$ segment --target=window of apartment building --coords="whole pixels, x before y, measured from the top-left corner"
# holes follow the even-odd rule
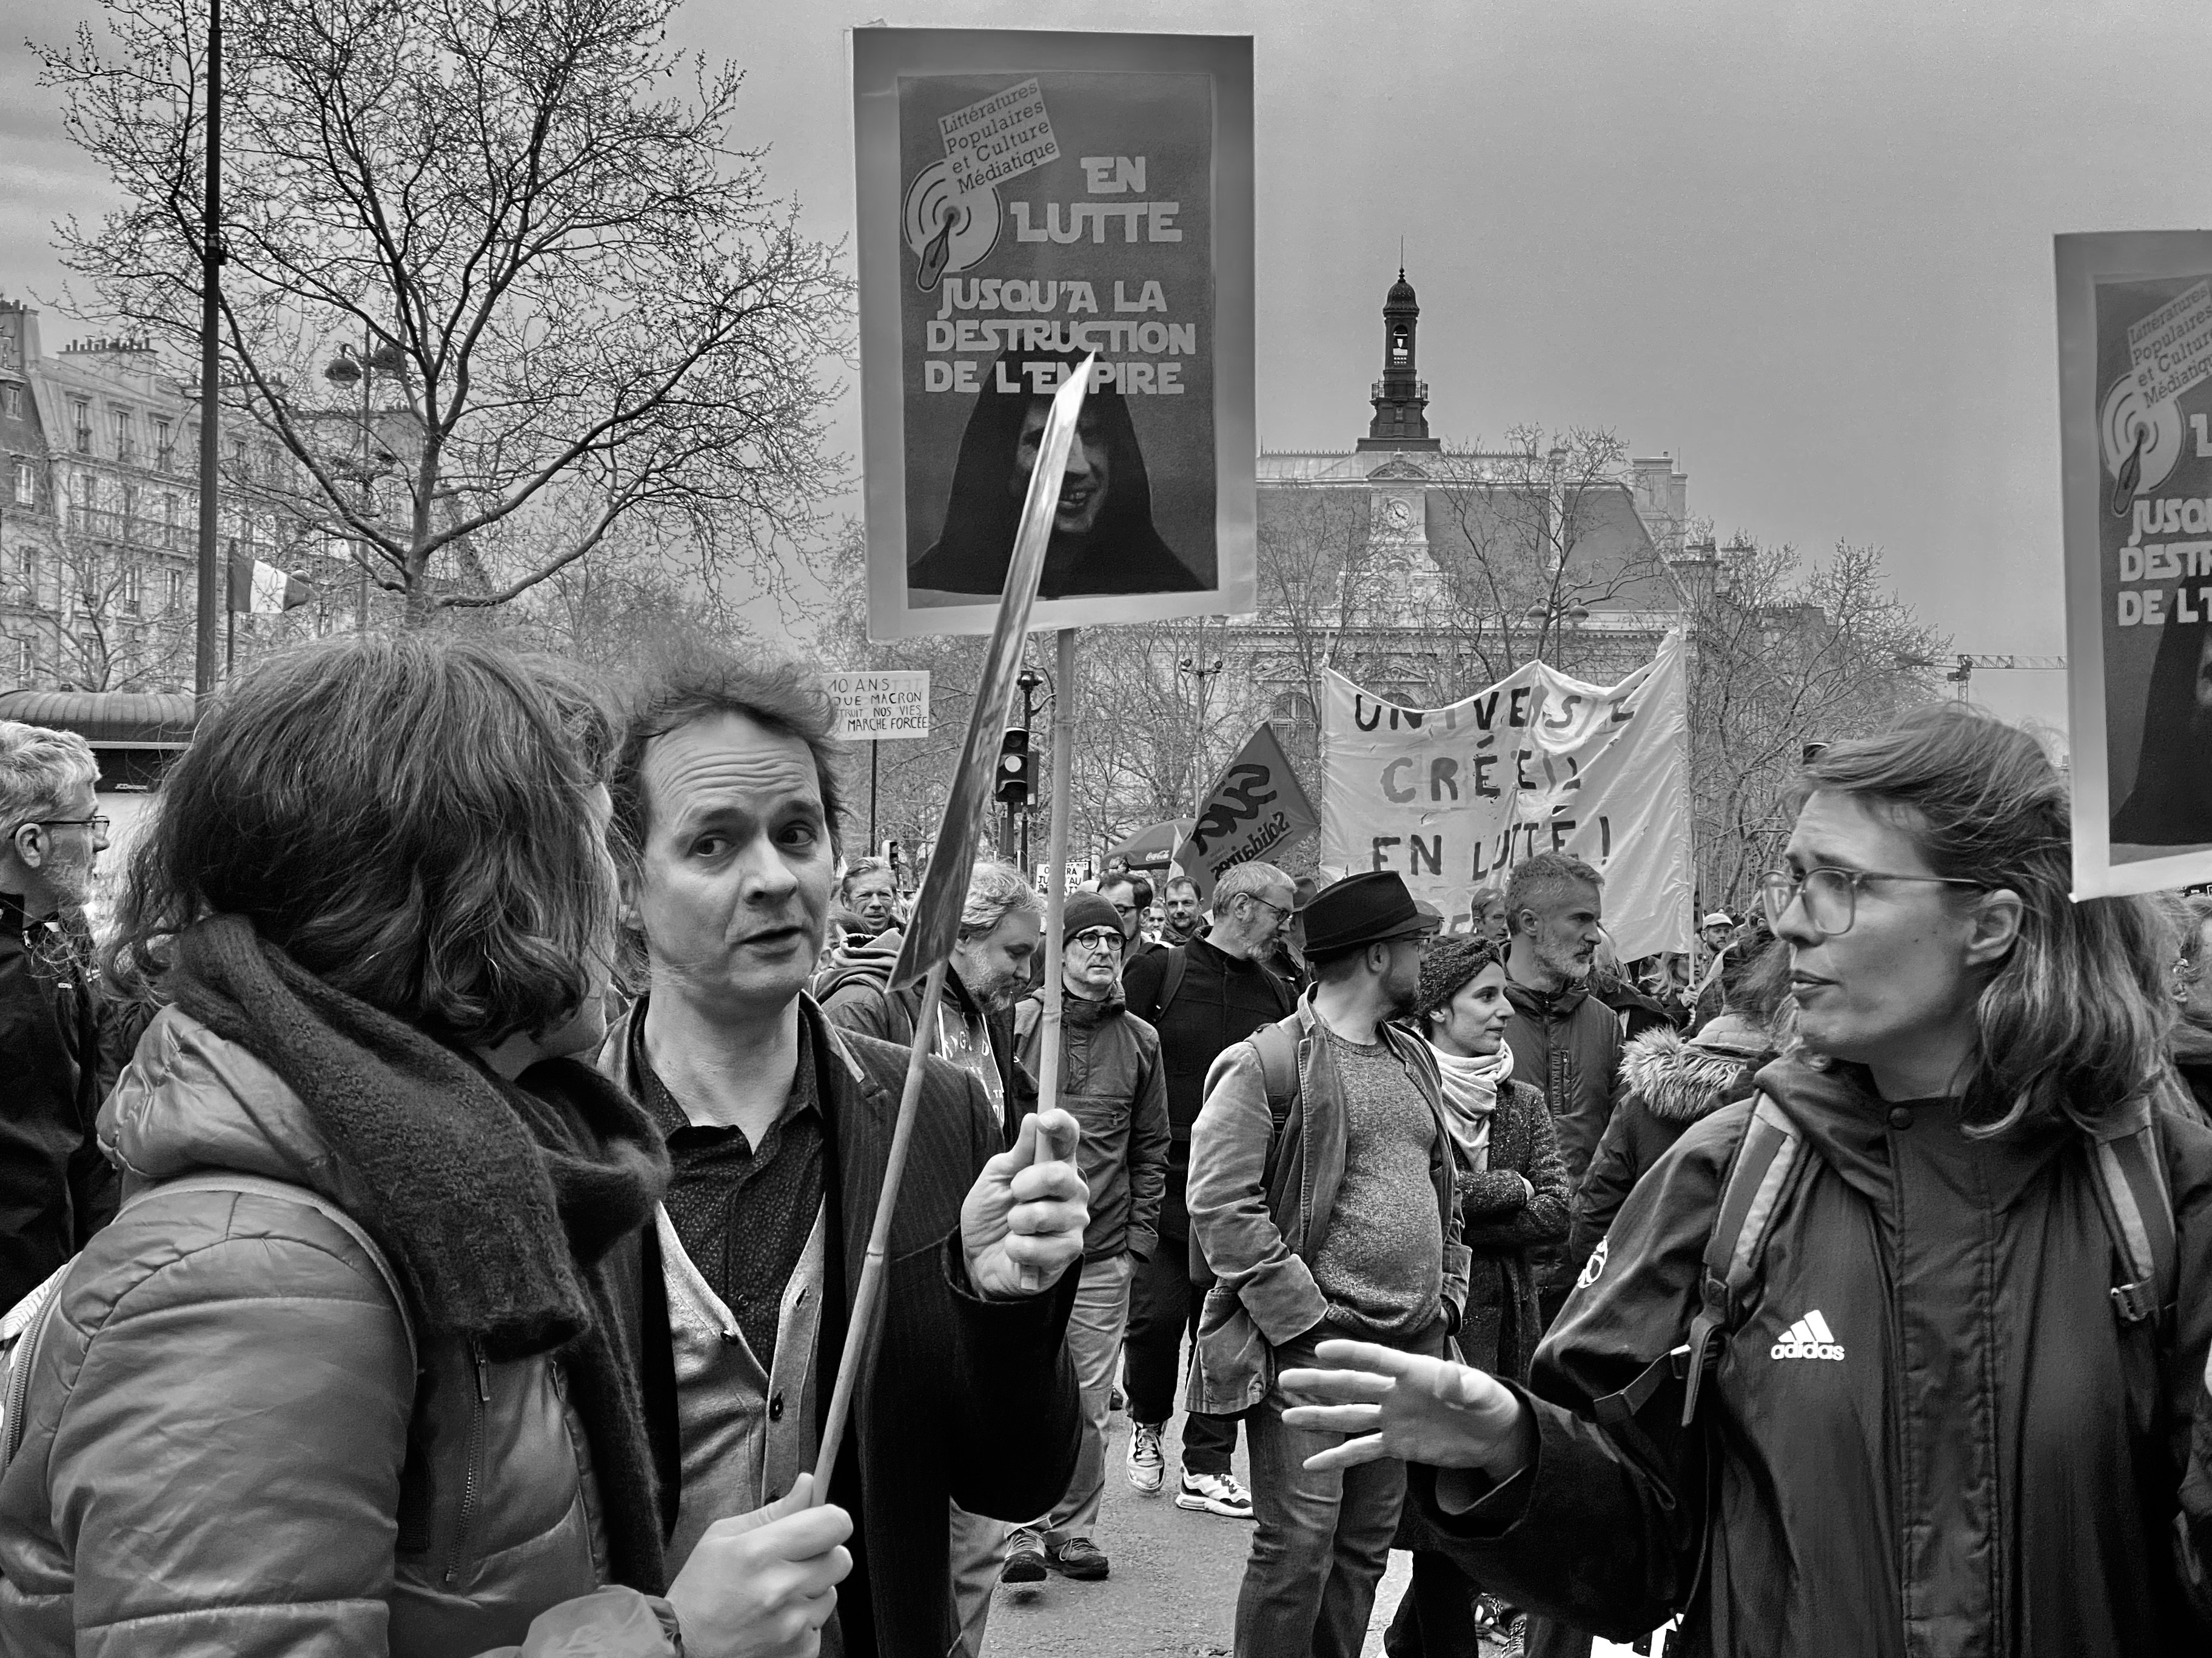
[[[0,414],[10,418],[21,418],[24,412],[23,388],[20,385],[9,384],[0,387]]]
[[[19,459],[13,463],[13,499],[17,505],[27,506],[36,505],[35,477],[32,463]]]
[[[142,612],[143,606],[144,587],[144,573],[143,566],[134,562],[126,565],[123,573],[122,591],[123,607],[126,613],[135,616]]]
[[[111,410],[112,440],[114,457],[118,461],[129,461],[134,459],[132,449],[132,417],[127,410]]]
[[[9,641],[12,647],[10,653],[15,684],[20,687],[27,687],[31,684],[33,666],[32,647],[27,640],[15,638]]]
[[[174,613],[184,606],[185,600],[185,572],[179,568],[171,568],[164,570],[164,610]]]
[[[161,541],[164,547],[173,550],[177,547],[179,540],[179,502],[175,494],[165,493],[161,497],[161,507],[162,527]]]
[[[165,472],[172,470],[174,459],[174,436],[173,422],[167,419],[156,417],[152,421],[154,447],[154,463],[157,469]]]
[[[88,454],[92,452],[93,440],[90,405],[88,399],[73,398],[69,400],[71,416],[73,447],[76,452]]]

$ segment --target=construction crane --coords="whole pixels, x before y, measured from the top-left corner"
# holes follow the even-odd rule
[[[1968,701],[1971,677],[1974,669],[2063,670],[2068,665],[2063,656],[2041,656],[1959,653],[1956,656],[1956,667],[1943,677],[1957,687],[1957,701]]]

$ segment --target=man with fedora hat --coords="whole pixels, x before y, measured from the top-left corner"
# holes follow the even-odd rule
[[[1190,1408],[1228,1414],[1246,1410],[1256,1532],[1237,1605],[1235,1646],[1238,1658],[1358,1658],[1406,1487],[1403,1463],[1382,1461],[1348,1470],[1309,1471],[1306,1459],[1335,1442],[1335,1436],[1286,1427],[1278,1374],[1311,1363],[1320,1340],[1346,1336],[1434,1356],[1458,1321],[1468,1283],[1449,1132],[1437,1066],[1425,1042],[1396,1023],[1418,1000],[1423,943],[1437,931],[1395,872],[1355,874],[1322,890],[1299,912],[1315,986],[1291,1016],[1224,1052],[1214,1066],[1193,1133],[1188,1189],[1191,1225],[1217,1278],[1201,1314]]]

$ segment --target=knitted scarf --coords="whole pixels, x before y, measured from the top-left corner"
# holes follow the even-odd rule
[[[181,1009],[269,1065],[300,1097],[340,1167],[347,1207],[391,1258],[409,1291],[413,1316],[429,1335],[475,1339],[492,1361],[552,1353],[562,1365],[587,1435],[616,1580],[647,1594],[662,1592],[665,1574],[655,1484],[635,1370],[617,1349],[613,1292],[603,1259],[617,1241],[648,1222],[669,1175],[665,1147],[651,1121],[619,1088],[575,1060],[541,1061],[517,1087],[451,1048],[310,975],[239,916],[216,915],[180,934],[166,986]]]
[[[1448,1124],[1467,1167],[1477,1172],[1486,1171],[1490,1119],[1495,1109],[1498,1090],[1511,1076],[1514,1064],[1510,1048],[1502,1042],[1494,1054],[1464,1057],[1450,1054],[1431,1046],[1442,1077]]]

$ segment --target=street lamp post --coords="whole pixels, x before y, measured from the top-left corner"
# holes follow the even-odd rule
[[[1023,697],[1023,730],[1030,736],[1030,750],[1033,765],[1036,750],[1034,738],[1035,693],[1041,687],[1049,687],[1049,677],[1034,666],[1025,665],[1016,680]],[[1035,804],[1035,790],[1033,786],[1029,805],[1024,808],[1020,822],[1020,864],[1025,873],[1030,872],[1030,823]]]
[[[372,463],[372,386],[378,372],[390,375],[404,370],[404,357],[396,345],[375,346],[373,333],[365,328],[363,345],[358,352],[349,343],[340,343],[337,355],[325,368],[325,378],[340,388],[358,383],[362,392],[358,459],[352,473],[362,491],[362,517],[377,516],[374,483],[386,470]],[[356,633],[366,634],[370,603],[370,550],[366,536],[355,537],[358,572]]]
[[[199,450],[198,561],[196,612],[195,706],[214,692],[217,677],[216,633],[219,604],[222,600],[216,481],[219,459],[218,401],[221,238],[220,149],[222,100],[222,0],[210,0],[207,76],[207,123],[204,210],[202,225],[201,422]]]

